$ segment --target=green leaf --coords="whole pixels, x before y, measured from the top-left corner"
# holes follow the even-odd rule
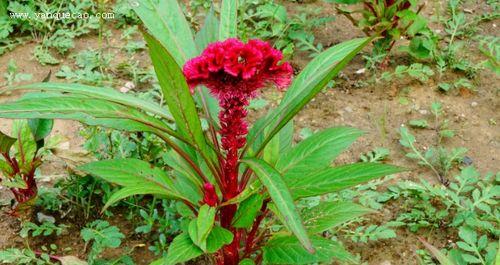
[[[53,126],[53,120],[49,119],[30,119],[29,121],[28,119],[28,124],[34,137],[37,142],[45,138],[49,135],[52,130]]]
[[[262,206],[264,198],[263,194],[258,193],[252,195],[247,199],[242,202],[239,206],[232,221],[232,225],[237,228],[247,228],[251,227]]]
[[[249,148],[258,154],[272,138],[277,133],[314,97],[348,64],[361,49],[371,42],[372,38],[361,38],[347,41],[330,48],[323,52],[313,59],[295,79],[289,88],[279,106],[268,115],[264,117],[264,121],[255,123],[248,135],[247,140],[250,143]]]
[[[2,159],[4,158],[0,158],[0,173],[4,173],[2,174],[7,175],[11,174],[12,170],[10,166],[7,162]]]
[[[254,261],[248,258],[241,260],[238,265],[255,265]]]
[[[299,176],[291,178],[284,174],[284,179],[295,199],[306,197],[317,196],[341,190],[347,188],[355,186],[373,179],[403,171],[403,169],[395,166],[378,163],[353,163],[355,164],[344,165],[336,167],[323,169],[303,176]]]
[[[220,15],[219,39],[220,40],[224,40],[229,38],[233,38],[237,37],[237,20],[238,4],[238,0],[223,0],[222,3]]]
[[[15,176],[6,179],[1,182],[1,186],[8,188],[13,188],[24,189],[28,189],[27,184],[19,174],[16,174]]]
[[[75,97],[82,96],[97,99],[105,100],[134,108],[135,109],[142,110],[161,117],[168,120],[172,120],[173,118],[167,109],[163,108],[157,104],[146,100],[141,99],[133,95],[122,93],[110,87],[98,87],[80,84],[58,83],[34,83],[32,84],[22,85],[9,88],[5,91],[19,90],[36,91],[44,91],[44,94],[49,94],[55,97],[56,93],[46,93],[50,92],[68,93]],[[1,89],[0,94],[3,92]],[[64,96],[62,94],[58,96]]]
[[[410,120],[409,123],[410,126],[420,128],[429,128],[430,126],[428,122],[426,120],[422,119],[417,119],[419,120]]]
[[[216,208],[213,208],[205,204],[199,210],[198,215],[196,219],[191,220],[189,227],[189,235],[194,244],[201,248],[203,251],[207,251],[207,239],[214,225],[215,219],[215,215],[217,211]]]
[[[200,30],[195,36],[195,42],[198,48],[198,51],[203,51],[209,44],[214,42],[218,40],[219,22],[215,16],[215,12],[213,4],[210,9],[205,18],[204,24]]]
[[[0,261],[4,264],[26,264],[41,263],[45,263],[45,261],[37,258],[35,253],[32,250],[28,249],[8,248],[10,249],[1,250],[0,253]]]
[[[151,116],[145,114],[137,110],[104,100],[86,98],[68,97],[48,97],[35,100],[20,100],[8,103],[4,103],[0,105],[0,118],[23,119],[31,119],[35,118],[46,119],[63,119],[76,120],[89,125],[107,127],[121,130],[134,131],[143,131],[156,132],[160,129],[172,135],[177,135],[167,124]]]
[[[12,130],[17,139],[16,143],[14,145],[16,152],[16,158],[20,168],[27,172],[31,169],[30,167],[35,156],[37,150],[37,146],[33,135],[28,124],[27,120],[15,120]]]
[[[184,198],[174,192],[159,186],[153,186],[149,184],[141,184],[136,186],[127,186],[111,194],[111,195],[102,209],[101,212],[105,212],[108,208],[117,202],[131,196],[138,195],[152,195],[157,196],[161,198],[176,199],[182,199]]]
[[[121,244],[121,240],[125,238],[125,237],[116,226],[111,226],[107,221],[97,220],[81,230],[81,235],[82,239],[86,242],[93,241],[97,244],[102,247],[113,248],[118,248]]]
[[[264,149],[263,155],[263,159],[270,164],[274,166],[277,162],[281,155],[282,154],[288,152],[292,145],[293,137],[294,130],[293,121],[290,121],[280,132],[273,137],[269,143]]]
[[[320,204],[310,209],[306,209],[301,213],[304,220],[304,225],[309,233],[320,233],[340,225],[353,219],[369,213],[373,213],[374,211],[370,209],[354,203],[348,202],[320,202]]]
[[[470,245],[476,245],[477,239],[477,233],[469,227],[461,226],[459,229],[459,237],[463,240]]]
[[[202,155],[206,157],[214,157],[208,152],[212,149],[206,142],[193,98],[190,92],[182,71],[174,61],[169,52],[155,39],[151,35],[144,33],[144,37],[148,44],[151,58],[165,99],[176,122],[177,129],[189,142],[198,148]]]
[[[306,251],[295,237],[289,236],[274,236],[263,248],[263,258],[266,264],[306,264],[326,262],[329,263],[334,259],[339,261],[343,264],[353,263],[355,261],[351,254],[344,249],[340,244],[332,240],[317,236],[312,236],[311,239],[314,246],[317,251],[313,254]]]
[[[177,0],[145,0],[141,1],[136,1],[137,4],[133,8],[136,13],[141,19],[145,26],[154,37],[166,48],[181,68],[187,60],[197,55],[197,51],[189,25],[185,18]]]
[[[93,162],[80,166],[78,169],[87,173],[104,179],[109,182],[123,186],[135,186],[145,182],[151,183],[166,189],[171,189],[173,186],[173,182],[166,174],[164,170],[157,168],[146,162],[138,159],[128,158],[120,159],[106,160]]]
[[[128,196],[139,194],[147,194],[162,195],[170,198],[185,199],[175,188],[173,182],[166,174],[163,170],[152,166],[148,163],[137,159],[121,159],[98,161],[89,163],[79,167],[78,169],[89,174],[99,177],[109,182],[126,187],[115,193],[106,204],[105,209],[113,203]]]
[[[271,198],[275,204],[288,228],[295,234],[301,243],[310,253],[315,253],[303,224],[300,216],[297,211],[292,197],[287,186],[283,180],[282,177],[278,171],[264,161],[256,158],[247,158],[240,161],[249,166],[267,189]]]
[[[343,151],[347,148],[359,137],[363,134],[360,130],[354,128],[344,127],[337,127],[324,130],[311,136],[298,144],[288,152],[281,155],[276,165],[277,170],[288,177],[301,177],[313,171],[324,168],[330,165],[335,158]]]
[[[188,261],[197,257],[203,254],[203,251],[194,244],[191,239],[189,235],[185,233],[183,233],[174,238],[174,239],[169,246],[166,259],[163,259],[164,263],[157,263],[164,265],[172,265]]]
[[[0,153],[9,153],[10,149],[12,146],[16,141],[16,139],[9,136],[1,132],[0,133]]]
[[[225,245],[230,244],[233,240],[233,235],[230,231],[219,226],[214,226],[207,239],[207,252],[210,253],[214,253],[219,250],[219,249]]]

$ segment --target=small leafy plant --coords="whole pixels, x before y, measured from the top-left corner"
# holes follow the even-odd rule
[[[45,139],[52,129],[53,121],[46,119],[32,119],[30,120],[15,120],[12,129],[12,137],[0,132],[0,154],[3,156],[0,159],[0,185],[10,189],[18,205],[25,204],[30,204],[37,195],[38,189],[35,178],[36,169],[41,165],[43,150]]]
[[[467,148],[455,148],[451,150],[448,150],[442,146],[443,139],[453,137],[456,133],[449,128],[448,121],[447,119],[441,119],[444,114],[442,106],[439,102],[434,102],[431,107],[431,111],[434,117],[433,124],[434,122],[433,128],[426,119],[410,120],[409,125],[413,127],[433,129],[436,133],[436,145],[429,147],[424,153],[417,148],[415,136],[411,134],[407,127],[400,127],[400,136],[401,134],[400,144],[411,151],[405,155],[410,158],[417,160],[419,164],[427,167],[432,170],[441,183],[446,184],[448,183],[447,177],[449,172],[457,163],[461,162],[467,151]]]
[[[397,40],[404,37],[410,40],[410,45],[406,47],[409,52],[417,54],[424,59],[431,57],[432,46],[435,45],[431,42],[427,41],[425,37],[429,32],[426,19],[419,15],[425,4],[419,4],[420,1],[400,0],[328,0],[328,2],[353,5],[356,4],[362,4],[362,8],[353,10],[338,6],[337,11],[348,18],[353,24],[361,29],[369,36],[380,34],[383,37],[374,43],[373,56],[380,58],[380,64],[387,66],[389,53],[393,48]],[[362,19],[356,19],[353,15],[358,13],[362,15]]]
[[[182,232],[173,239],[165,256],[153,264],[177,264],[203,256],[214,263],[231,265],[272,263],[293,264],[328,262],[334,259],[347,263],[354,260],[338,241],[323,237],[322,233],[338,224],[367,213],[364,207],[348,202],[351,212],[345,213],[342,202],[325,203],[311,209],[295,204],[302,199],[332,193],[383,176],[399,172],[401,168],[380,163],[360,163],[332,166],[332,162],[363,133],[351,127],[328,128],[313,134],[303,141],[293,145],[293,118],[316,94],[320,92],[361,49],[371,42],[371,38],[354,39],[329,48],[320,54],[292,81],[293,70],[290,64],[284,61],[282,53],[263,41],[255,39],[244,43],[237,39],[237,12],[236,1],[222,1],[220,20],[209,14],[204,26],[194,37],[175,0],[141,2],[134,10],[151,34],[143,32],[167,108],[153,102],[118,92],[111,88],[75,84],[41,83],[8,88],[45,92],[35,100],[20,100],[0,105],[0,118],[59,118],[76,120],[86,124],[133,132],[146,132],[156,135],[164,144],[163,157],[167,166],[155,166],[148,162],[133,158],[117,158],[89,163],[78,169],[122,187],[110,197],[104,209],[125,198],[135,195],[149,195],[179,201],[183,211],[178,211],[188,220],[181,227]],[[257,97],[263,88],[273,86],[287,91],[279,106],[260,118],[250,127],[246,120],[250,99]],[[101,242],[98,230],[112,228],[100,222],[91,225],[82,235],[87,242]],[[109,243],[113,246],[119,245],[118,232],[114,230],[104,234],[117,235]],[[202,127],[202,120],[206,121],[206,126]]]
[[[65,225],[57,225],[51,222],[47,221],[46,221],[39,225],[31,222],[27,222],[23,223],[22,228],[20,232],[20,236],[24,238],[26,238],[31,235],[32,237],[41,236],[39,235],[48,236],[54,234],[58,236],[65,230],[67,226]]]
[[[97,220],[87,225],[84,229],[81,230],[81,236],[85,242],[85,248],[91,243],[91,248],[89,256],[89,261],[92,265],[100,254],[107,248],[118,248],[121,244],[121,240],[125,237],[116,226],[112,226],[106,221],[101,220]]]
[[[423,179],[419,183],[411,182],[402,183],[391,187],[385,196],[395,198],[400,196],[404,198],[408,212],[400,214],[395,221],[407,226],[413,233],[423,228],[455,230],[458,235],[456,243],[452,245],[446,255],[426,242],[422,241],[425,247],[443,264],[454,264],[458,265],[475,264],[495,265],[495,258],[498,247],[498,211],[495,210],[498,203],[495,199],[500,195],[499,174],[488,173],[482,176],[473,166],[465,167],[450,183],[448,188],[441,185],[433,185]]]

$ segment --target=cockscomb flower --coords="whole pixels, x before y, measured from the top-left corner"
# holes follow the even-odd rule
[[[217,97],[221,109],[219,115],[220,125],[221,145],[225,152],[225,159],[221,163],[223,176],[222,183],[222,191],[225,200],[230,199],[238,194],[238,150],[246,144],[246,135],[248,131],[248,126],[245,120],[247,113],[246,109],[250,99],[256,96],[261,89],[267,86],[274,86],[282,90],[290,85],[293,70],[290,64],[282,62],[283,56],[281,52],[271,47],[269,43],[256,39],[244,43],[237,39],[232,38],[221,42],[212,43],[203,51],[201,55],[188,61],[184,66],[183,71],[192,92],[197,85],[204,85]],[[205,203],[213,203],[208,199]]]
[[[213,94],[220,98],[229,97],[233,95],[239,95],[248,98],[254,97],[259,89],[270,85],[274,85],[279,89],[285,89],[290,83],[293,71],[290,63],[281,63],[283,56],[281,52],[272,48],[269,43],[256,39],[248,41],[246,44],[234,38],[225,41],[212,43],[205,49],[201,55],[188,61],[185,65],[183,71],[189,85],[192,90],[198,85],[202,84],[208,87]]]

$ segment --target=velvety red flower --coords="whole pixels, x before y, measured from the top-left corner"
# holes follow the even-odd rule
[[[251,40],[246,44],[236,39],[229,39],[222,42],[216,42],[211,44],[205,49],[201,55],[190,60],[185,65],[183,71],[186,78],[191,89],[198,85],[202,84],[208,87],[212,93],[219,97],[223,97],[235,95],[239,95],[249,98],[254,97],[258,90],[266,86],[273,85],[280,89],[286,88],[290,83],[293,72],[292,66],[288,63],[281,63],[283,57],[281,52],[272,48],[269,43],[259,40]]]

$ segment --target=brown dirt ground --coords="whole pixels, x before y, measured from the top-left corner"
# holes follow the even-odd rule
[[[341,125],[353,126],[364,130],[366,134],[338,159],[337,163],[353,162],[362,153],[377,147],[385,147],[391,150],[390,162],[413,170],[399,175],[395,181],[407,179],[416,181],[421,177],[435,181],[430,171],[416,167],[415,163],[405,158],[404,151],[399,144],[398,127],[412,119],[429,117],[429,108],[431,103],[437,100],[443,104],[451,127],[457,131],[457,136],[445,143],[449,147],[466,147],[475,165],[482,173],[499,170],[500,135],[498,125],[489,121],[500,121],[498,90],[498,77],[487,70],[481,71],[474,81],[478,92],[461,94],[444,94],[437,91],[436,87],[439,80],[435,77],[424,84],[410,80],[397,80],[392,83],[370,84],[359,88],[358,81],[367,80],[371,74],[354,74],[365,65],[359,55],[343,72],[335,88],[320,93],[295,119],[297,130],[308,127],[314,130]],[[400,228],[397,238],[366,244],[348,244],[349,249],[355,253],[359,253],[366,264],[381,265],[416,264],[415,250],[420,248],[416,235]],[[33,43],[21,46],[0,57],[0,73],[5,73],[7,63],[11,58],[15,59],[20,71],[33,74],[33,81],[42,80],[51,69],[53,73],[58,71],[60,66],[41,66],[32,57]],[[349,21],[340,15],[335,20],[316,32],[317,39],[327,47],[348,39],[363,36],[362,32],[353,27]],[[0,249],[27,244],[17,235],[19,223],[15,218],[0,212]],[[57,238],[49,238],[43,242],[36,240],[29,245],[35,248],[48,243],[56,243],[60,248],[71,247],[70,254],[83,256],[83,244],[78,235],[79,227],[72,227],[69,233]],[[71,148],[79,148],[84,140],[78,135],[82,127],[78,123],[70,121],[57,121],[53,133],[62,135],[69,140]],[[427,231],[420,236],[426,237],[438,247],[443,247],[455,236],[445,231]],[[379,213],[371,216],[371,223],[382,223],[396,216],[398,209],[398,205],[390,205]],[[137,264],[147,264],[153,257],[146,247],[138,247],[132,253]],[[416,135],[419,146],[425,148],[429,144],[434,142],[434,133],[430,130],[420,130]],[[76,46],[72,51],[78,51],[90,47],[97,47],[96,36],[88,36],[76,40]],[[42,175],[64,174],[64,165],[59,162],[42,167]],[[110,221],[119,226],[122,231],[130,235],[133,229],[130,223],[119,214]],[[480,34],[499,35],[495,29],[497,21],[480,24]],[[129,236],[123,245],[129,248],[147,242],[143,239]],[[293,59],[294,66],[299,69],[305,66],[310,59],[300,54]],[[487,10],[487,5],[482,1],[475,1],[473,12],[477,15]],[[323,8],[323,14],[335,13],[330,5],[319,2],[309,4]],[[113,30],[113,36],[106,47],[116,46],[120,43],[118,31]],[[0,95],[0,103],[20,97],[19,92],[11,95]],[[270,92],[263,95],[275,105],[275,99],[281,96],[275,92]],[[425,14],[434,15],[439,4],[426,6]],[[7,132],[11,121],[0,119],[0,130]],[[398,98],[405,91],[409,91],[404,95],[411,102],[407,105],[400,105]],[[297,5],[310,5],[286,2],[287,9],[292,12]],[[117,52],[116,61],[130,60],[126,55]],[[443,80],[452,80],[458,77],[453,73],[446,73]],[[478,53],[470,55],[472,60],[476,62],[484,59]],[[9,198],[9,194],[4,190],[0,190],[0,199]],[[147,58],[146,53],[140,52],[135,58]],[[113,256],[121,250],[107,252],[105,256]],[[65,59],[62,63],[72,65],[73,59]],[[145,60],[142,65],[148,65],[149,61]],[[260,110],[255,115],[261,114],[265,110]]]

